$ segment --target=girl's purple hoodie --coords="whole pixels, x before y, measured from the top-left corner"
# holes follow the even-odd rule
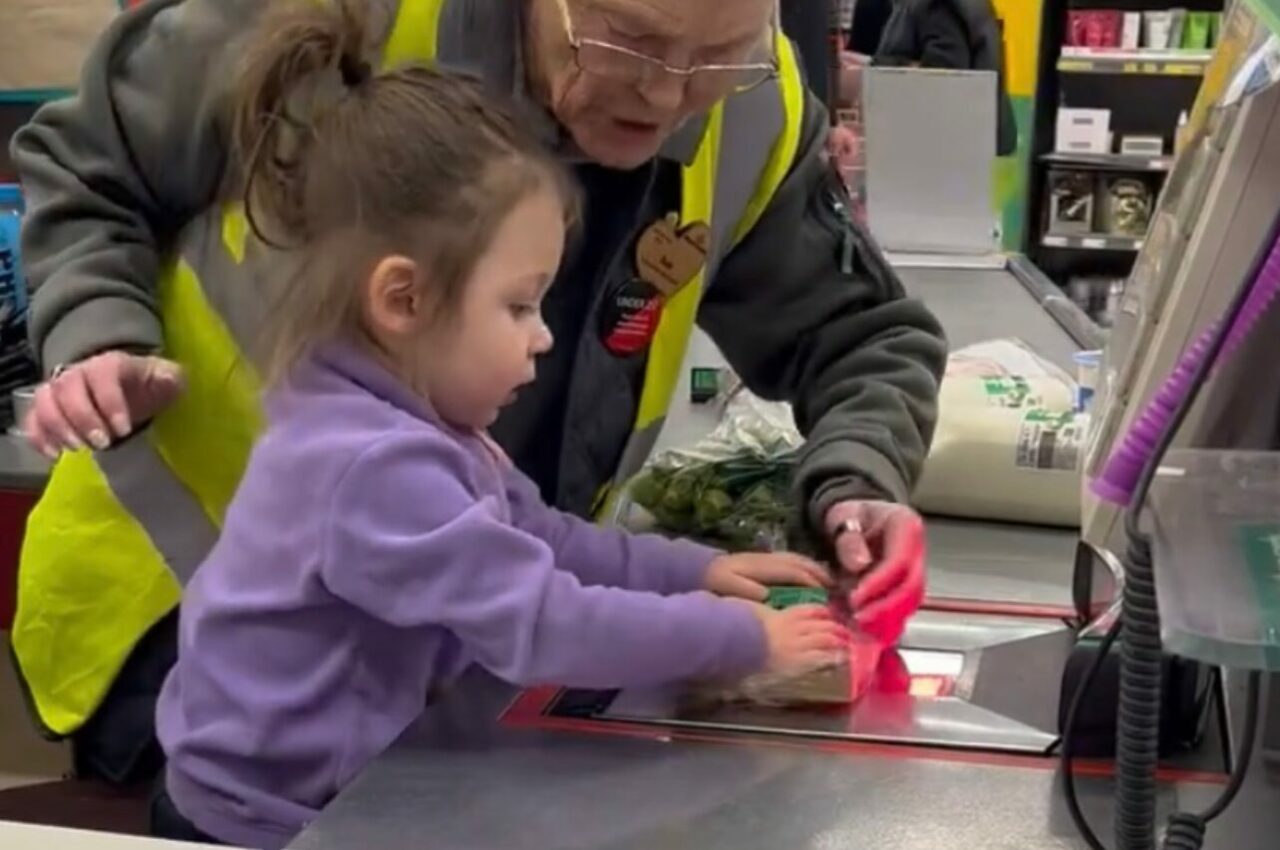
[[[516,685],[553,684],[599,689],[752,673],[764,664],[765,633],[748,606],[700,592],[713,551],[694,545],[600,528],[545,507],[532,484],[495,455],[482,437],[451,431],[391,374],[353,347],[334,346],[315,353],[267,398],[268,429],[255,448],[218,542],[184,593],[177,662],[160,696],[156,727],[168,757],[167,788],[178,809],[202,831],[225,842],[267,850],[282,847],[421,713],[430,692],[475,662]]]

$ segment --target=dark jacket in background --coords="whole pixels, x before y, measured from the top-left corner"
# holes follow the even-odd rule
[[[856,0],[852,23],[846,48],[853,52],[873,57],[877,52],[886,26],[894,10],[894,0]]]
[[[874,57],[875,64],[968,70],[995,71],[997,75],[997,156],[1008,156],[1017,149],[1016,120],[1006,86],[1002,27],[995,14],[990,0],[896,0]]]
[[[832,63],[829,36],[830,10],[831,0],[783,0],[781,7],[781,25],[784,32],[797,46],[801,62],[810,90],[825,104],[830,106],[830,70]]]

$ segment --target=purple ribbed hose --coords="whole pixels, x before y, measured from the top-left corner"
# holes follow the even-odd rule
[[[1103,500],[1122,507],[1129,505],[1139,477],[1176,409],[1190,388],[1190,382],[1205,358],[1217,332],[1218,322],[1213,322],[1184,353],[1172,373],[1132,425],[1118,448],[1113,451],[1101,475],[1091,482],[1091,491]],[[1280,237],[1274,243],[1263,267],[1251,285],[1250,293],[1222,348],[1215,368],[1232,357],[1280,292]]]

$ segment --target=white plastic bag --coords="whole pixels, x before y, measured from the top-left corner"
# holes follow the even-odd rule
[[[952,353],[940,394],[940,414],[932,448],[912,501],[921,512],[969,518],[1077,527],[1081,512],[1081,456],[1088,429],[1088,416],[1075,412],[1076,383],[1068,374],[1017,339],[1003,339],[980,343]]]

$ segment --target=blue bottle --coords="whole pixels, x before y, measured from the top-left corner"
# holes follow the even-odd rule
[[[20,187],[14,184],[0,184],[0,329],[22,322],[25,318],[27,307],[27,293],[20,262],[20,237],[21,221],[25,206]]]

